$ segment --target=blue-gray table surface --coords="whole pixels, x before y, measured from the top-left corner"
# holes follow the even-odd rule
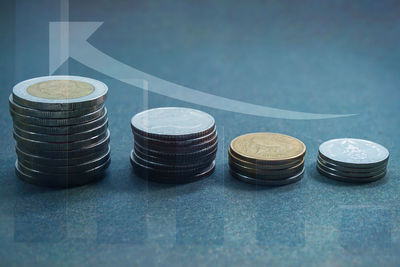
[[[143,90],[109,77],[71,58],[56,73],[86,76],[101,80],[109,86],[108,107],[111,136],[112,162],[105,178],[97,183],[66,190],[41,188],[19,181],[14,174],[15,153],[11,119],[8,110],[8,98],[13,84],[25,79],[48,74],[49,56],[49,22],[66,18],[59,1],[42,0],[38,1],[18,0],[1,2],[1,29],[0,91],[2,102],[0,116],[1,152],[0,177],[0,265],[127,265],[133,263],[143,265],[240,265],[245,264],[296,265],[400,265],[400,181],[399,176],[400,112],[400,3],[396,1],[236,1],[69,1],[69,20],[74,21],[104,21],[103,25],[90,37],[89,42],[99,50],[126,64],[166,80],[220,96],[271,107],[317,113],[359,114],[351,117],[321,120],[291,120],[252,116],[203,107],[151,93],[147,97]],[[215,116],[219,134],[219,147],[215,172],[208,179],[179,186],[149,183],[133,175],[128,155],[134,144],[129,121],[134,114],[145,109],[159,106],[185,106],[203,110]],[[227,148],[234,136],[257,131],[279,132],[297,137],[307,145],[305,177],[297,184],[273,188],[249,185],[236,180],[229,175],[227,163]],[[387,176],[378,182],[361,185],[347,184],[329,180],[318,173],[315,167],[319,143],[338,136],[369,139],[387,147],[391,154]]]

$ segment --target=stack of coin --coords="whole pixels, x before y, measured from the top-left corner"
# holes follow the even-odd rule
[[[49,76],[36,78],[24,81],[15,86],[9,98],[9,107],[13,122],[16,145],[17,160],[15,166],[16,173],[22,180],[39,185],[57,187],[67,187],[85,184],[102,177],[110,162],[109,138],[107,111],[104,105],[108,89],[106,85],[99,81],[87,78],[74,76]]]
[[[134,148],[131,153],[130,159],[136,173],[143,178],[159,182],[168,183],[185,183],[195,181],[207,176],[212,173],[215,167],[215,160],[217,149],[217,132],[214,118],[210,115],[201,111],[187,108],[172,107],[151,109],[137,114],[131,119],[131,125],[134,138]]]
[[[329,178],[341,181],[359,183],[372,182],[380,179],[386,175],[386,170],[389,157],[389,151],[384,147],[376,143],[367,140],[347,138],[328,140],[319,146],[319,153],[317,161],[317,168],[320,173]]]
[[[273,133],[250,133],[238,137],[231,141],[229,152],[229,161],[230,171],[233,176],[242,181],[249,183],[262,185],[275,186],[283,185],[293,183],[298,181],[302,178],[304,171],[304,158],[306,151],[306,147],[303,142],[293,137],[281,134]]]

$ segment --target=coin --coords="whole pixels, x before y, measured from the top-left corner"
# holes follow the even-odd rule
[[[98,150],[91,153],[86,154],[80,157],[70,157],[62,158],[44,157],[28,153],[21,150],[16,145],[16,153],[19,160],[20,158],[24,161],[28,161],[34,164],[59,167],[64,166],[78,165],[84,162],[88,162],[98,158],[99,155],[107,154],[110,153],[110,147],[109,145],[103,146]]]
[[[17,159],[15,166],[15,171],[17,175],[21,180],[34,184],[42,186],[53,187],[70,187],[82,185],[92,182],[96,181],[104,177],[106,169],[107,169],[111,162],[111,158],[107,162],[91,170],[82,173],[78,175],[61,175],[47,174],[33,171],[27,168],[20,164]]]
[[[106,108],[102,108],[100,109],[95,111],[91,113],[83,115],[79,117],[70,118],[64,119],[50,119],[33,117],[29,116],[21,115],[12,110],[10,110],[10,112],[14,121],[18,121],[27,124],[31,124],[43,126],[70,126],[80,124],[94,120],[102,116],[106,113]]]
[[[83,115],[91,113],[100,109],[104,106],[104,104],[96,105],[88,108],[64,111],[52,111],[40,110],[24,107],[17,104],[13,101],[12,93],[9,97],[9,105],[10,109],[14,111],[14,112],[22,115],[35,117],[39,118],[56,119],[63,119],[70,118],[79,117]]]
[[[25,123],[18,121],[14,121],[14,125],[23,130],[40,134],[53,134],[57,135],[67,134],[65,135],[79,133],[91,130],[102,125],[106,122],[108,122],[107,113],[107,109],[106,112],[103,116],[89,122],[71,126],[56,126],[52,127],[35,125],[33,124]]]
[[[18,136],[35,141],[47,142],[54,143],[52,142],[62,143],[79,141],[91,138],[101,134],[107,131],[108,125],[107,120],[102,126],[97,127],[90,130],[74,134],[56,135],[43,134],[31,132],[26,131],[19,128],[18,126],[14,125],[14,131]]]
[[[207,135],[214,130],[215,122],[213,117],[206,113],[195,109],[175,107],[167,107],[165,108],[157,108],[144,111],[132,117],[131,122],[132,131],[141,135],[161,140],[186,140],[196,138]]]
[[[359,178],[342,176],[332,173],[328,172],[324,170],[317,164],[317,170],[323,175],[329,178],[340,181],[344,182],[359,183],[364,183],[373,182],[378,180],[382,178],[386,175],[386,171],[384,171],[381,173],[375,176],[366,178]]]
[[[294,183],[300,181],[304,173],[304,167],[303,170],[299,173],[291,177],[285,179],[269,180],[263,179],[259,179],[244,175],[240,173],[236,172],[231,169],[230,170],[230,174],[231,172],[232,176],[244,182],[257,185],[274,186],[280,186]]]
[[[166,183],[171,183],[175,184],[188,183],[196,181],[204,178],[210,175],[214,171],[215,167],[215,161],[212,162],[212,164],[200,172],[198,172],[191,176],[185,175],[187,174],[181,175],[167,175],[163,173],[153,171],[145,166],[138,163],[132,158],[130,158],[134,171],[142,178],[157,182]]]
[[[111,135],[108,129],[106,131],[96,136],[92,137],[88,139],[72,142],[66,143],[53,143],[37,141],[31,140],[20,136],[14,132],[14,137],[17,142],[18,146],[34,150],[40,150],[67,151],[76,150],[81,148],[90,146],[99,142],[105,139]]]
[[[320,145],[319,149],[319,153],[322,158],[327,161],[332,162],[338,165],[353,168],[360,168],[380,166],[380,165],[385,163],[389,158],[389,151],[384,147],[376,143],[366,140],[350,138],[342,138],[340,139],[335,139],[327,141]]]
[[[270,164],[286,164],[290,162],[298,160],[304,156],[306,152],[306,147],[303,142],[293,137],[281,134],[273,133],[252,133],[243,135],[236,138],[231,142],[230,147],[231,153],[238,158],[250,162],[258,164],[263,162],[267,162]]]
[[[107,94],[108,88],[104,83],[93,79],[76,76],[49,76],[43,77],[35,78],[21,82],[14,86],[13,91],[13,101],[19,105],[35,109],[44,110],[53,110],[57,111],[64,110],[73,110],[82,108],[86,108],[98,105],[104,102]]]

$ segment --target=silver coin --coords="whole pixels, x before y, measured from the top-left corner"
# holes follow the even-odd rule
[[[10,110],[10,112],[12,116],[14,122],[17,121],[21,122],[21,123],[38,125],[43,126],[56,126],[54,127],[63,126],[71,126],[81,124],[87,122],[92,121],[104,115],[107,111],[105,107],[102,107],[102,108],[91,113],[83,115],[84,116],[65,119],[47,119],[21,115],[12,110]]]
[[[72,157],[60,158],[44,157],[28,153],[21,150],[16,145],[16,153],[19,159],[30,162],[33,164],[58,167],[76,165],[82,164],[82,163],[91,161],[99,157],[99,155],[103,155],[109,153],[110,153],[110,146],[107,144],[106,146],[102,146],[99,150],[86,154],[80,157]]]
[[[215,121],[212,116],[204,112],[195,109],[174,107],[167,107],[165,108],[159,108],[147,110],[137,114],[131,119],[132,130],[137,133],[146,136],[157,139],[178,140],[184,140],[196,138],[206,135],[214,130]]]
[[[95,168],[77,175],[71,175],[67,174],[63,175],[57,175],[38,172],[25,167],[18,162],[18,159],[15,164],[15,170],[17,175],[20,179],[29,183],[35,184],[40,186],[53,187],[70,187],[82,185],[90,183],[98,180],[104,177],[106,169],[108,168],[111,162],[111,158],[108,161],[101,165]]]
[[[18,136],[35,141],[55,143],[65,143],[79,141],[92,138],[106,132],[108,125],[107,120],[104,124],[91,130],[74,134],[66,135],[53,135],[30,132],[20,129],[18,126],[14,125],[14,131]]]
[[[389,156],[388,150],[384,147],[376,143],[369,141],[360,139],[346,138],[340,139],[335,139],[327,141],[320,145],[319,150],[320,155],[322,158],[335,163],[336,164],[348,167],[357,168],[361,168],[377,166],[383,163],[388,160]]]
[[[102,116],[89,122],[76,125],[68,126],[54,126],[54,127],[35,125],[33,124],[23,123],[19,121],[14,121],[14,125],[23,130],[28,132],[32,132],[40,134],[50,134],[59,135],[66,134],[66,135],[79,133],[91,130],[102,125],[107,121],[108,123],[107,112]]]
[[[323,169],[317,164],[316,166],[318,171],[323,175],[328,178],[344,182],[357,183],[364,183],[373,182],[378,180],[382,178],[386,175],[386,171],[384,171],[381,173],[375,176],[366,178],[359,178],[344,176],[339,175],[335,173],[328,172]]]
[[[62,174],[74,174],[84,172],[97,167],[101,165],[107,161],[110,157],[110,153],[108,152],[104,154],[98,154],[96,158],[92,160],[75,165],[62,166],[44,165],[37,164],[33,162],[25,160],[25,159],[18,157],[18,162],[19,162],[28,168],[41,172],[47,173]]]
[[[21,106],[15,103],[13,100],[12,93],[9,97],[9,108],[15,112],[21,115],[29,116],[34,117],[46,119],[64,119],[78,117],[91,113],[92,113],[100,109],[104,106],[104,104],[96,105],[89,108],[72,110],[66,111],[49,111],[33,109]]]
[[[339,176],[345,177],[360,178],[368,178],[373,177],[382,173],[386,171],[386,169],[382,169],[377,171],[371,172],[345,172],[334,169],[327,166],[326,166],[319,161],[317,159],[317,163],[320,168],[325,171],[330,173],[335,174]]]
[[[18,143],[16,144],[19,150],[23,151],[23,152],[27,153],[41,157],[52,157],[58,159],[64,159],[71,158],[82,157],[89,154],[97,152],[103,149],[109,145],[110,138],[109,131],[107,131],[107,137],[94,144],[83,147],[79,149],[73,150],[64,150],[66,151],[58,150],[48,150],[33,148],[30,146],[22,146]]]
[[[241,181],[248,183],[257,185],[270,186],[280,186],[294,183],[300,181],[302,178],[305,170],[303,167],[302,171],[295,175],[291,177],[284,179],[271,180],[261,179],[256,178],[244,175],[231,169],[230,170],[231,175]]]
[[[319,162],[323,165],[330,168],[341,172],[350,173],[366,173],[377,172],[385,170],[387,166],[388,161],[385,162],[375,167],[361,168],[354,168],[346,167],[336,164],[333,163],[323,159],[319,155],[317,158],[317,162]]]
[[[88,139],[67,143],[53,143],[37,141],[31,140],[20,136],[14,132],[14,137],[19,147],[23,147],[35,150],[42,150],[65,151],[75,150],[89,146],[107,138],[110,134],[109,130],[108,130],[94,137]]]
[[[53,110],[57,111],[64,110],[72,110],[91,107],[101,104],[105,101],[108,89],[108,88],[104,83],[90,78],[75,76],[48,76],[35,78],[21,82],[14,86],[13,91],[13,101],[19,105],[35,109],[44,110]]]

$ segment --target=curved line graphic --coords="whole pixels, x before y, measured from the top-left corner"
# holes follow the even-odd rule
[[[258,116],[275,118],[299,120],[324,119],[344,117],[352,116],[357,114],[327,114],[309,113],[286,110],[253,104],[210,94],[170,82],[138,70],[115,59],[99,50],[86,41],[101,25],[103,22],[50,22],[50,73],[53,73],[66,60],[71,57],[85,65],[106,75],[131,85],[162,95],[183,101],[195,104],[232,112]],[[64,37],[68,34],[67,45],[63,44],[67,41]]]

